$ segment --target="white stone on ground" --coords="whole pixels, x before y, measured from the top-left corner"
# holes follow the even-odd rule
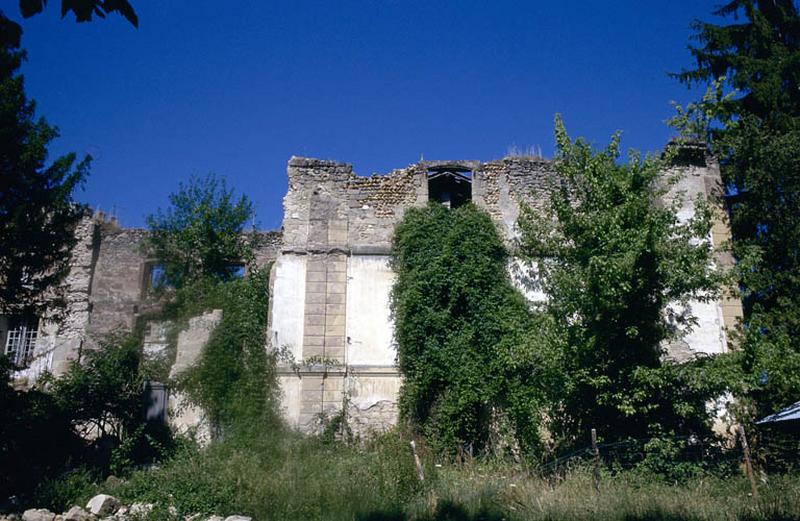
[[[53,521],[55,518],[55,514],[45,509],[29,509],[24,512],[22,518],[23,521]]]
[[[113,514],[120,506],[120,502],[115,497],[105,494],[100,494],[93,497],[88,503],[86,508],[93,514],[99,516],[103,516]]]
[[[89,521],[94,518],[84,509],[79,506],[74,506],[63,514],[64,521]]]

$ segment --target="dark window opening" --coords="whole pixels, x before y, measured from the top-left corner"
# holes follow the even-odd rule
[[[456,208],[471,201],[472,189],[472,175],[470,170],[456,165],[445,165],[434,167],[428,169],[428,184],[429,200],[439,202],[450,208]]]
[[[707,148],[704,142],[698,141],[679,142],[673,141],[667,146],[675,147],[675,154],[672,159],[673,166],[686,167],[694,166],[697,167],[703,167],[707,166]]]

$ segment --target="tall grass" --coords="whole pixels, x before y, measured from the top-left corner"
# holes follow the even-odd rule
[[[517,466],[501,463],[475,463],[463,466],[435,465],[431,455],[423,452],[426,478],[423,484],[418,480],[408,444],[398,432],[392,432],[364,447],[356,448],[291,434],[272,438],[264,436],[251,440],[224,440],[204,450],[189,447],[159,468],[135,472],[125,483],[110,491],[128,502],[139,501],[155,503],[156,509],[148,519],[179,519],[194,513],[228,515],[240,512],[259,520],[445,520],[450,519],[485,520],[698,520],[777,520],[800,519],[800,476],[775,476],[762,486],[758,500],[748,496],[749,485],[743,477],[720,478],[708,475],[681,482],[670,481],[652,473],[631,471],[601,477],[600,492],[595,492],[590,469],[576,468],[559,477],[533,476]],[[178,514],[167,512],[171,505]]]

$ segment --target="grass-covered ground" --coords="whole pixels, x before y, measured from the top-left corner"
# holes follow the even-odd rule
[[[419,483],[408,443],[394,432],[360,449],[292,435],[271,439],[222,442],[202,451],[188,447],[157,468],[133,472],[122,484],[101,486],[102,491],[116,495],[126,502],[151,502],[158,506],[149,519],[182,519],[186,515],[197,513],[228,515],[236,513],[249,515],[258,520],[395,520],[406,519],[431,520],[461,519],[512,520],[775,520],[800,519],[800,476],[771,476],[767,484],[761,483],[759,499],[749,497],[749,484],[743,476],[723,478],[706,475],[681,482],[671,481],[657,475],[634,471],[602,476],[600,492],[595,492],[590,470],[577,468],[559,477],[535,476],[514,465],[496,462],[476,462],[465,466],[437,465],[429,455],[423,453],[426,481]],[[168,506],[174,506],[180,515],[169,515]],[[99,490],[93,487],[82,492],[84,497]]]

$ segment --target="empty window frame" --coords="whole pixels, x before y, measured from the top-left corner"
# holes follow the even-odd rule
[[[151,294],[156,291],[171,286],[166,274],[164,266],[156,262],[146,262],[144,268],[144,276],[143,287],[145,295]]]
[[[433,167],[428,169],[428,186],[429,200],[439,202],[449,208],[456,208],[471,201],[472,191],[472,175],[470,170],[456,165],[445,165]]]
[[[38,318],[3,317],[0,320],[0,338],[2,339],[3,353],[15,367],[22,368],[29,366],[33,356],[38,336],[39,326],[39,322]]]

